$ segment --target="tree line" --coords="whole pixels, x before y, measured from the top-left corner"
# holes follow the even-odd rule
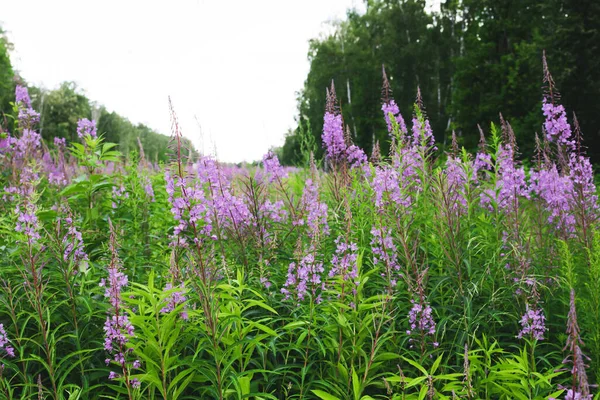
[[[16,75],[11,63],[9,53],[13,46],[0,29],[0,132],[5,131],[11,126],[10,117],[13,111],[11,104],[14,100],[15,88],[18,83],[28,87],[34,109],[40,112],[39,132],[47,143],[53,143],[53,137],[65,138],[70,142],[78,141],[77,132],[77,123],[80,118],[96,119],[99,134],[104,134],[106,141],[118,144],[118,149],[126,155],[133,151],[139,151],[140,142],[147,159],[153,162],[166,162],[169,157],[169,137],[162,134],[143,124],[135,124],[124,117],[115,112],[110,112],[103,106],[99,106],[89,99],[74,82],[64,82],[56,90],[48,90],[30,85],[21,77]],[[185,139],[184,145],[196,154],[195,150],[189,140]]]
[[[452,131],[456,132],[461,145],[471,149],[476,147],[479,140],[478,123],[485,129],[492,122],[499,122],[501,114],[514,128],[522,155],[529,158],[534,151],[535,133],[542,134],[542,55],[544,51],[571,121],[575,111],[587,142],[587,150],[593,161],[600,162],[600,69],[600,2],[575,0],[443,0],[438,11],[432,12],[424,0],[366,0],[364,14],[349,9],[346,20],[337,23],[332,33],[310,41],[308,56],[310,68],[304,87],[298,95],[298,127],[288,133],[279,154],[286,165],[301,163],[301,144],[308,131],[320,144],[326,98],[326,88],[334,81],[345,123],[350,129],[354,142],[370,154],[375,142],[379,140],[385,152],[389,144],[381,109],[382,65],[387,73],[394,98],[406,120],[410,121],[417,91],[419,87],[440,150],[449,146]],[[322,157],[322,149],[316,145],[317,156]]]

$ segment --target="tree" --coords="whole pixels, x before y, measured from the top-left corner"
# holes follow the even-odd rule
[[[0,28],[0,126],[4,125],[2,121],[4,114],[11,112],[10,102],[14,100],[15,83],[14,82],[14,73],[9,55],[9,50],[11,49],[11,45],[5,35],[1,27]]]

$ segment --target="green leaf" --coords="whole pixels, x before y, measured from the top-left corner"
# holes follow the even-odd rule
[[[319,397],[320,399],[325,400],[342,400],[337,397],[320,390],[312,390],[312,393]]]

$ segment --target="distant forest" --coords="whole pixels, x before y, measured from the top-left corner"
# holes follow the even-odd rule
[[[283,147],[278,150],[283,163],[299,164],[301,140],[309,131],[321,158],[321,136],[327,88],[334,80],[345,124],[350,128],[354,142],[370,154],[374,142],[379,140],[385,151],[389,145],[381,107],[382,65],[386,69],[395,98],[405,119],[410,121],[418,86],[440,150],[448,148],[452,131],[456,132],[461,145],[474,150],[479,140],[478,123],[487,133],[491,122],[499,122],[499,112],[512,126],[516,133],[520,152],[524,158],[533,154],[535,132],[542,134],[542,52],[546,51],[549,66],[571,123],[575,112],[580,123],[588,153],[596,164],[600,161],[600,0],[443,0],[439,12],[430,12],[424,0],[366,0],[366,13],[362,14],[349,10],[345,21],[338,24],[332,34],[311,40],[309,53],[310,71],[298,99],[298,128],[288,133]]]
[[[12,124],[8,117],[12,111],[11,102],[14,102],[15,86],[19,84],[27,86],[31,96],[33,108],[42,114],[38,129],[46,143],[51,144],[54,137],[65,138],[69,141],[77,141],[77,123],[80,118],[96,119],[98,132],[104,135],[106,140],[117,144],[120,151],[127,156],[132,151],[139,151],[138,138],[141,143],[146,157],[151,162],[163,162],[168,160],[168,151],[169,137],[159,133],[144,124],[134,124],[124,117],[114,112],[107,111],[105,107],[96,105],[72,82],[65,82],[58,88],[54,90],[47,90],[28,84],[23,77],[16,75],[11,64],[9,53],[12,45],[0,29],[0,134],[5,133]],[[193,150],[193,146],[187,140],[185,146]],[[167,109],[165,105],[165,119],[167,114]]]

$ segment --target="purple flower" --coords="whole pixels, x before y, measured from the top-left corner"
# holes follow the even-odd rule
[[[328,208],[327,204],[319,201],[319,187],[317,181],[312,179],[307,179],[305,185],[301,201],[305,216],[303,220],[297,222],[297,224],[302,225],[306,224],[308,228],[308,235],[312,240],[329,234],[329,226],[327,221],[328,215]]]
[[[448,185],[446,198],[447,202],[446,206],[450,208],[450,211],[457,215],[466,211],[467,207],[467,202],[466,195],[468,182],[464,164],[458,157],[449,156],[446,163],[445,175],[446,175]]]
[[[41,146],[41,136],[33,130],[28,129],[24,129],[21,136],[15,143],[16,156],[20,158],[25,158],[36,150]]]
[[[31,107],[31,101],[28,93],[28,89],[25,87],[17,84],[15,92],[16,102],[16,103],[21,106],[27,108]]]
[[[10,341],[9,341],[3,324],[0,323],[0,350],[4,350],[8,357],[12,358],[15,357],[14,347],[10,346]]]
[[[385,165],[375,167],[375,173],[370,184],[375,196],[375,205],[381,210],[390,205],[399,205],[408,206],[410,203],[410,198],[404,198],[400,189],[400,176],[396,170]]]
[[[151,202],[155,202],[155,195],[152,184],[149,178],[144,176],[143,180],[144,184],[144,191],[146,195]]]
[[[338,162],[344,159],[346,155],[347,145],[344,136],[344,132],[342,122],[342,117],[340,114],[336,115],[330,112],[326,112],[324,118],[323,134],[322,136],[323,144],[326,150],[327,157],[334,162]]]
[[[543,310],[540,308],[532,308],[527,304],[525,313],[522,317],[520,323],[522,328],[517,337],[520,339],[526,336],[530,335],[533,339],[540,340],[544,340],[544,334],[546,330],[545,325],[545,316]]]
[[[388,131],[391,135],[393,132],[394,122],[398,125],[400,132],[405,136],[408,132],[405,122],[401,114],[398,106],[392,98],[389,102],[383,104],[381,109],[383,111]]]
[[[413,146],[422,148],[427,149],[437,150],[437,147],[435,145],[435,140],[430,124],[429,120],[424,118],[421,116],[415,116],[412,120],[412,131],[413,139],[412,137]]]
[[[54,137],[54,145],[60,148],[62,148],[66,147],[66,138],[64,138]]]
[[[489,171],[493,168],[492,167],[491,155],[488,154],[480,151],[481,152],[477,152],[473,165],[474,175],[477,175],[479,171]]]
[[[88,256],[85,251],[81,232],[78,231],[71,217],[63,218],[64,223],[67,228],[67,233],[63,236],[62,243],[64,247],[63,260],[66,262],[72,261],[74,265],[78,266],[81,262],[88,261]]]
[[[346,157],[349,164],[351,168],[357,168],[363,166],[367,164],[367,157],[363,150],[359,147],[355,145],[350,145],[346,150]]]
[[[112,208],[114,209],[118,208],[118,207],[123,201],[124,200],[129,198],[129,194],[124,186],[122,184],[119,186],[113,186],[112,191],[113,202],[112,203]]]
[[[566,394],[564,400],[590,400],[594,399],[592,394],[587,394],[585,395],[579,392],[577,392],[571,389],[569,389]]]
[[[543,201],[544,207],[549,213],[548,222],[557,228],[562,230],[567,233],[574,232],[575,218],[571,210],[571,201],[574,197],[573,189],[574,191],[573,183],[569,176],[561,176],[558,172],[556,165],[552,164],[549,168],[545,168],[539,171],[535,171],[531,173],[531,192],[537,195]]]
[[[90,120],[85,118],[79,120],[77,126],[77,133],[79,138],[83,138],[88,135],[94,139],[97,135],[96,120]]]
[[[315,259],[314,253],[314,249],[309,249],[304,257],[297,263],[293,262],[289,264],[287,279],[281,291],[285,296],[285,300],[291,298],[294,294],[298,302],[303,301],[309,293],[315,300],[319,304],[321,295],[317,296],[318,290],[324,290],[325,283],[321,280],[321,275],[324,271],[323,264]]]
[[[167,283],[165,286],[164,291],[170,291],[166,300],[167,304],[159,311],[162,313],[169,313],[173,311],[178,305],[184,303],[187,299],[185,296],[185,288],[182,283],[179,288],[175,289],[171,283]],[[183,317],[183,312],[179,315],[186,321],[187,317]]]
[[[342,235],[335,239],[336,246],[336,250],[331,262],[332,267],[328,274],[330,278],[337,277],[343,282],[352,281],[355,286],[359,285],[358,276],[358,267],[357,263],[358,255],[357,253],[358,249],[356,243],[348,243],[344,241]],[[354,287],[353,292],[356,290]]]
[[[546,132],[546,137],[549,142],[554,142],[560,145],[563,145],[571,149],[575,148],[575,143],[571,137],[572,131],[567,119],[564,107],[561,105],[555,105],[546,99],[543,100],[542,110],[545,117],[544,128]]]
[[[592,166],[588,158],[582,155],[578,155],[571,153],[569,160],[569,177],[573,186],[573,197],[571,201],[573,209],[584,210],[577,218],[588,218],[593,220],[597,219],[599,206],[598,203],[598,197],[596,193],[596,187],[594,181],[594,175]],[[584,221],[576,221],[581,224]]]
[[[19,110],[18,119],[21,126],[31,128],[40,121],[40,114],[31,108],[25,108]]]
[[[408,322],[409,328],[406,332],[407,335],[411,335],[415,334],[432,336],[435,335],[435,322],[433,319],[433,310],[427,301],[423,300],[417,301],[411,299],[412,307],[408,313]]]
[[[397,248],[393,241],[391,229],[387,229],[383,227],[379,228],[373,227],[371,231],[372,238],[370,243],[373,256],[373,265],[377,266],[382,263],[385,270],[385,272],[380,275],[386,279],[387,279],[390,289],[396,286],[399,275],[400,266],[397,261]]]
[[[530,196],[525,176],[524,168],[517,168],[514,161],[514,151],[511,145],[500,145],[497,158],[497,180],[495,189],[486,189],[481,195],[481,204],[488,207],[488,209],[493,210],[492,201],[496,202],[501,211],[506,211],[514,210],[518,205],[519,198],[523,197],[528,199]]]
[[[116,245],[116,239],[114,229],[110,222],[110,239],[109,243],[111,252],[111,259],[108,268],[108,279],[100,281],[100,286],[105,288],[105,297],[108,298],[111,306],[106,320],[104,326],[105,336],[104,347],[107,352],[112,355],[112,361],[120,366],[125,374],[127,366],[126,354],[130,353],[132,349],[128,344],[131,338],[134,334],[134,328],[128,318],[127,313],[122,304],[122,288],[128,285],[128,277],[120,271],[120,262]],[[118,375],[111,373],[112,379]]]
[[[283,179],[287,178],[287,174],[284,169],[280,164],[277,155],[270,151],[263,156],[263,165],[267,174],[269,182],[279,181]]]

